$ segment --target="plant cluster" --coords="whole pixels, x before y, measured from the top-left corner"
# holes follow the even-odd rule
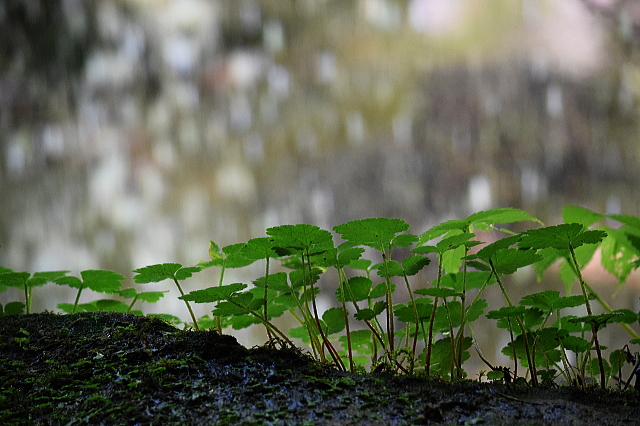
[[[134,270],[134,283],[142,284],[173,280],[193,321],[187,325],[197,330],[211,328],[221,332],[226,328],[241,329],[257,324],[263,326],[271,343],[294,347],[293,338],[303,339],[317,360],[332,363],[343,371],[361,371],[369,364],[374,371],[384,370],[454,380],[467,377],[463,367],[473,345],[481,359],[491,368],[486,377],[507,382],[525,380],[534,385],[553,382],[560,376],[568,383],[584,386],[597,381],[603,389],[611,378],[616,378],[620,388],[627,388],[636,375],[636,389],[640,384],[640,360],[628,347],[640,343],[640,336],[631,326],[638,322],[639,314],[627,309],[612,309],[585,280],[581,272],[599,249],[603,267],[624,284],[630,273],[640,266],[640,218],[627,215],[604,215],[578,206],[566,206],[562,213],[564,224],[546,226],[522,209],[501,208],[475,213],[465,219],[442,222],[418,236],[407,232],[410,226],[400,219],[376,218],[349,221],[332,229],[343,241],[337,245],[331,232],[309,224],[283,225],[266,229],[267,236],[220,248],[211,240],[208,260],[186,268],[177,263],[156,264]],[[124,277],[112,271],[96,270],[81,271],[80,278],[67,275],[67,271],[29,273],[0,268],[0,292],[12,286],[24,290],[24,302],[10,302],[0,309],[3,314],[29,313],[34,288],[52,282],[78,289],[74,303],[60,303],[57,308],[67,313],[90,311],[142,312],[133,308],[137,301],[153,303],[163,297],[164,291],[141,292],[134,288],[120,288]],[[527,266],[535,269],[539,279],[555,264],[566,291],[544,291],[524,296],[517,304],[511,300],[504,278]],[[481,353],[471,325],[483,315],[509,334],[509,342],[501,351],[515,362],[513,368],[493,366]],[[598,335],[610,323],[620,324],[630,335],[629,346],[611,351],[606,359]],[[224,283],[225,269],[244,267],[259,261],[264,263],[264,275],[250,283]],[[184,293],[181,283],[194,274],[213,267],[219,268],[218,281],[215,286]],[[317,304],[322,282],[334,279],[336,306],[321,312]],[[497,285],[504,299],[504,307],[486,312],[489,303],[482,297],[488,286]],[[128,298],[128,303],[110,298],[79,304],[83,289]],[[436,278],[431,283],[416,285],[418,274],[435,261]],[[500,232],[506,236],[490,244],[476,240],[476,230]],[[300,325],[284,332],[272,320],[288,313]],[[213,304],[212,314],[196,319],[189,302]],[[544,226],[517,233],[500,226],[528,221]],[[404,287],[409,297],[405,304],[397,302],[396,286]],[[633,365],[630,375],[623,378],[622,367],[628,363]],[[160,316],[174,324],[180,320],[168,314]],[[617,223],[616,227],[601,225],[606,219]],[[579,294],[570,294],[577,281]],[[272,260],[280,262],[274,273]],[[410,254],[399,259],[398,252]]]

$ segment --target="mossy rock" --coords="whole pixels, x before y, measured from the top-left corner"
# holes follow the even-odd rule
[[[274,424],[283,425],[326,424],[337,425],[464,424],[595,424],[602,425],[639,424],[640,403],[636,391],[622,392],[592,390],[584,391],[573,388],[545,389],[520,388],[468,381],[454,383],[382,374],[348,374],[319,363],[297,349],[266,346],[248,349],[238,344],[235,338],[212,331],[180,330],[158,319],[115,313],[100,312],[69,315],[50,314],[11,315],[0,317],[0,425],[63,425],[86,424],[122,425],[251,425]]]

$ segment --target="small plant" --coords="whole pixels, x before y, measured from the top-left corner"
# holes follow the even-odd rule
[[[331,232],[309,224],[284,225],[266,229],[266,236],[221,248],[211,240],[208,259],[188,268],[173,262],[137,268],[133,279],[136,284],[158,283],[170,278],[178,288],[195,330],[212,328],[220,332],[227,328],[241,329],[260,323],[270,343],[293,346],[293,339],[300,339],[319,361],[331,363],[343,371],[361,371],[368,366],[374,371],[387,371],[457,380],[467,376],[464,366],[472,346],[490,369],[485,376],[491,380],[553,384],[558,377],[583,387],[596,380],[603,389],[611,378],[617,377],[619,388],[626,388],[640,370],[629,346],[640,343],[640,337],[633,327],[638,321],[638,314],[626,309],[613,310],[587,283],[581,271],[599,249],[603,266],[624,284],[629,274],[640,265],[640,218],[626,215],[603,215],[578,206],[566,206],[562,213],[564,224],[547,226],[521,209],[501,208],[480,212],[463,219],[444,222],[418,235],[408,233],[409,225],[400,219],[376,218],[350,221],[332,228],[342,241],[336,242]],[[137,301],[156,303],[166,291],[139,292],[136,288],[121,289],[123,276],[111,271],[82,271],[79,278],[67,275],[67,271],[29,273],[0,268],[0,292],[11,286],[24,290],[24,301],[7,302],[0,314],[30,313],[33,288],[52,282],[78,289],[74,303],[57,305],[64,312],[105,310],[143,314],[132,309]],[[557,264],[565,295],[556,289],[529,294],[517,302],[510,297],[508,277],[521,268],[533,267],[541,280],[550,267]],[[481,352],[482,341],[475,338],[473,323],[483,316],[496,322],[496,326],[509,334],[509,343],[501,351],[513,360],[513,366],[494,366]],[[624,349],[612,350],[607,361],[599,336],[607,326],[620,325],[632,338]],[[225,269],[245,267],[256,262],[264,263],[264,275],[249,283],[225,283]],[[214,286],[185,293],[180,282],[211,268],[219,268]],[[482,297],[489,286],[497,285],[505,305],[487,312],[488,302]],[[336,306],[320,311],[318,297],[334,281]],[[103,299],[81,304],[80,294],[86,289],[128,300]],[[275,325],[272,319],[288,314],[300,325],[284,331]],[[189,303],[212,304],[211,315],[197,319]],[[491,231],[505,236],[488,245],[477,238],[476,231]],[[536,223],[543,226],[516,232],[504,227],[517,222]],[[619,222],[619,227],[597,226],[604,218]],[[632,373],[624,382],[622,368],[631,363]],[[565,314],[569,311],[583,310],[581,316]],[[162,317],[177,324],[179,319],[167,315]],[[576,282],[580,294],[571,294]],[[426,267],[435,278],[427,280]]]

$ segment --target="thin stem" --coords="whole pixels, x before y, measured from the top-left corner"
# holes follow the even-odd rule
[[[386,285],[385,283],[387,310],[386,308],[387,316],[387,331],[390,351],[393,352],[394,350],[394,330],[393,309],[392,298],[391,283],[389,278],[388,261],[388,256],[383,245],[381,248],[383,260],[383,264],[385,269],[385,275]]]
[[[514,336],[513,333],[513,328],[511,323],[511,319],[507,316],[507,321],[509,330],[511,345],[513,353],[514,361],[514,378],[518,378],[517,368],[518,370],[518,361],[516,349]]]
[[[569,247],[570,252],[575,271],[579,280],[580,285],[585,302],[588,315],[592,315],[592,311],[587,292],[586,284],[584,280],[580,271],[579,265],[577,261],[574,249],[570,244]],[[605,381],[606,379],[603,364],[601,350],[597,335],[598,330],[598,326],[596,324],[592,324],[593,341],[594,341],[599,363],[601,376],[601,388],[604,389],[605,387]]]
[[[386,346],[384,341],[381,335],[372,324],[369,320],[364,320],[365,324],[369,327],[373,334],[380,343],[384,351],[386,351]],[[357,313],[361,310],[358,305],[355,298],[350,286],[346,286],[348,292],[353,305]],[[374,358],[377,358],[377,346],[375,338],[373,341],[374,349]],[[372,301],[369,297],[369,305]]]
[[[195,316],[191,307],[188,301],[184,300],[193,322],[195,331],[196,330],[197,332],[199,329]],[[183,295],[184,297],[184,293],[177,279],[173,275],[173,280],[177,287],[182,297]]]
[[[590,295],[592,295],[607,312],[612,312],[613,310],[609,304],[604,300],[585,282],[584,284]],[[626,323],[618,323],[634,338],[640,338],[640,334],[639,334],[634,330]]]
[[[350,365],[350,372],[354,372],[355,368],[353,358],[352,346],[350,328],[348,311],[347,310],[345,294],[344,287],[348,281],[345,274],[343,269],[340,267],[338,270],[340,296],[345,325],[347,345],[347,351],[349,359]]]
[[[265,318],[256,312],[248,309],[244,306],[228,298],[228,301],[241,308],[261,321],[265,327],[270,328],[273,332],[281,337],[286,343],[292,347],[295,347],[295,344],[280,330],[275,325],[270,322]]]
[[[28,287],[26,282],[25,281],[24,286],[25,297],[26,313],[28,314],[30,313],[30,309],[31,301],[29,295]]]
[[[133,300],[129,306],[127,310],[127,313],[129,313],[132,309],[134,305],[138,299],[138,298],[137,294],[133,299]]]
[[[80,287],[78,290],[74,304],[72,311],[74,314],[77,308],[83,287]],[[28,314],[28,311],[27,312]]]
[[[316,327],[320,335],[323,342],[337,366],[341,368],[343,371],[347,371],[344,365],[336,350],[326,336],[322,328],[317,307],[313,283],[310,283],[311,303],[312,305],[315,322]],[[311,280],[312,272],[312,268],[308,252],[306,255],[307,259],[306,263],[309,271],[309,280]],[[304,267],[304,253],[303,255],[303,269]]]
[[[528,363],[529,370],[531,374],[531,380],[534,386],[538,385],[537,377],[536,368],[534,361],[531,357],[530,349],[526,330],[519,316],[516,316],[515,318],[521,331],[524,343],[525,351]],[[492,260],[490,258],[489,262],[490,266],[502,292],[509,306],[514,306],[509,297],[503,284],[500,279],[499,275],[496,270]]]
[[[218,286],[222,286],[223,285],[223,281],[226,268],[226,257],[223,257],[222,262],[221,270],[219,279]],[[218,333],[222,334],[222,321],[220,316],[216,316],[216,321],[217,329]]]
[[[268,319],[268,290],[269,268],[269,258],[267,255],[266,260],[265,272],[264,295],[264,299],[263,314],[266,319]],[[270,331],[268,327],[265,327],[266,329],[268,339],[271,340],[272,336]]]
[[[475,305],[484,291],[491,279],[492,275],[492,273],[490,273],[487,277],[487,278],[483,284],[480,288],[478,292],[469,306],[469,310],[472,310]],[[463,332],[462,329],[459,329],[457,334],[456,339],[462,342],[462,337],[461,337]],[[462,321],[462,325],[466,324]]]
[[[454,339],[454,335],[450,311],[447,302],[446,298],[443,298],[443,303],[447,312],[451,346],[451,371],[450,369],[451,380],[453,380],[454,372],[454,366],[457,370],[461,375],[461,366],[458,364],[456,354],[456,344]]]
[[[425,371],[427,376],[431,375],[430,374],[430,366],[431,356],[433,341],[433,327],[435,319],[438,302],[438,298],[437,295],[434,299],[433,308],[431,314],[429,323],[428,340],[426,348],[425,363]],[[440,288],[441,279],[442,277],[442,253],[438,253],[438,272],[437,279],[436,288]]]
[[[416,323],[416,332],[414,333],[414,337],[412,347],[412,352],[415,356],[418,334],[418,324],[420,320],[417,310],[417,307],[415,302],[415,298],[410,286],[407,276],[403,267],[403,276],[410,298]]]
[[[458,369],[458,377],[462,379],[462,367],[461,369],[462,362],[463,350],[464,328],[465,319],[466,311],[466,295],[467,273],[467,264],[465,259],[463,266],[462,294],[461,299],[461,326],[458,331],[458,335],[456,336],[458,361],[457,363]],[[468,248],[465,244],[465,258],[468,254]],[[453,334],[452,337],[453,340]]]

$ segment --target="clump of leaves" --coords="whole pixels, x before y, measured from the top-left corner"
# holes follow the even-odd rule
[[[221,248],[211,240],[208,260],[186,268],[176,262],[152,265],[134,270],[134,283],[143,284],[172,280],[178,289],[196,329],[213,328],[220,332],[229,327],[240,329],[261,323],[270,342],[293,347],[295,337],[307,345],[318,360],[332,363],[342,370],[360,371],[369,363],[373,369],[441,377],[452,380],[467,377],[463,367],[472,345],[491,370],[486,377],[506,381],[529,379],[533,385],[552,382],[560,375],[569,383],[587,384],[589,377],[598,376],[602,388],[615,373],[620,380],[624,363],[636,365],[626,385],[638,371],[637,362],[630,362],[630,349],[612,351],[607,362],[597,334],[610,323],[620,324],[631,336],[630,344],[640,343],[640,337],[631,325],[638,322],[638,314],[628,310],[614,310],[586,283],[582,271],[599,248],[603,266],[623,284],[630,273],[640,265],[640,218],[626,215],[603,215],[578,206],[566,206],[562,213],[564,224],[547,226],[521,209],[501,208],[475,213],[464,219],[443,222],[418,235],[408,233],[409,225],[400,219],[374,218],[350,221],[332,228],[342,241],[334,241],[333,233],[310,224],[284,225],[266,229],[266,236]],[[31,273],[0,269],[0,291],[13,286],[24,290],[25,302],[7,302],[1,314],[29,312],[33,288],[51,282],[78,289],[75,304],[59,304],[58,308],[66,312],[105,310],[140,313],[132,308],[137,301],[153,303],[163,296],[163,291],[138,292],[135,288],[120,289],[124,277],[111,271],[83,271],[80,278],[66,275],[67,271]],[[510,297],[507,277],[524,267],[533,267],[540,279],[553,264],[558,264],[566,295],[555,289],[526,295],[516,305]],[[484,315],[509,334],[509,343],[501,351],[515,362],[513,368],[492,365],[480,352],[480,345],[473,332],[473,323]],[[225,283],[225,269],[245,267],[256,262],[264,262],[264,275],[249,283]],[[184,293],[181,282],[208,268],[219,268],[217,285]],[[489,303],[482,297],[486,289],[497,283],[505,305],[485,313]],[[322,290],[334,281],[336,305],[322,311],[318,302]],[[78,304],[83,289],[120,297],[130,302],[108,299]],[[288,313],[300,326],[282,331],[272,320]],[[212,304],[211,315],[196,319],[189,302]],[[543,226],[518,233],[507,228],[515,222],[533,222]],[[476,231],[491,231],[504,236],[489,244],[478,239]],[[597,226],[605,219],[617,221],[620,227]],[[567,310],[585,309],[582,316],[566,315]],[[434,279],[429,282],[424,269],[432,265]],[[570,294],[575,282],[580,290],[579,296]],[[597,302],[604,312],[596,313],[593,302]],[[165,320],[180,321],[166,314]],[[526,369],[521,378],[519,364]],[[398,304],[400,288],[404,299]]]

